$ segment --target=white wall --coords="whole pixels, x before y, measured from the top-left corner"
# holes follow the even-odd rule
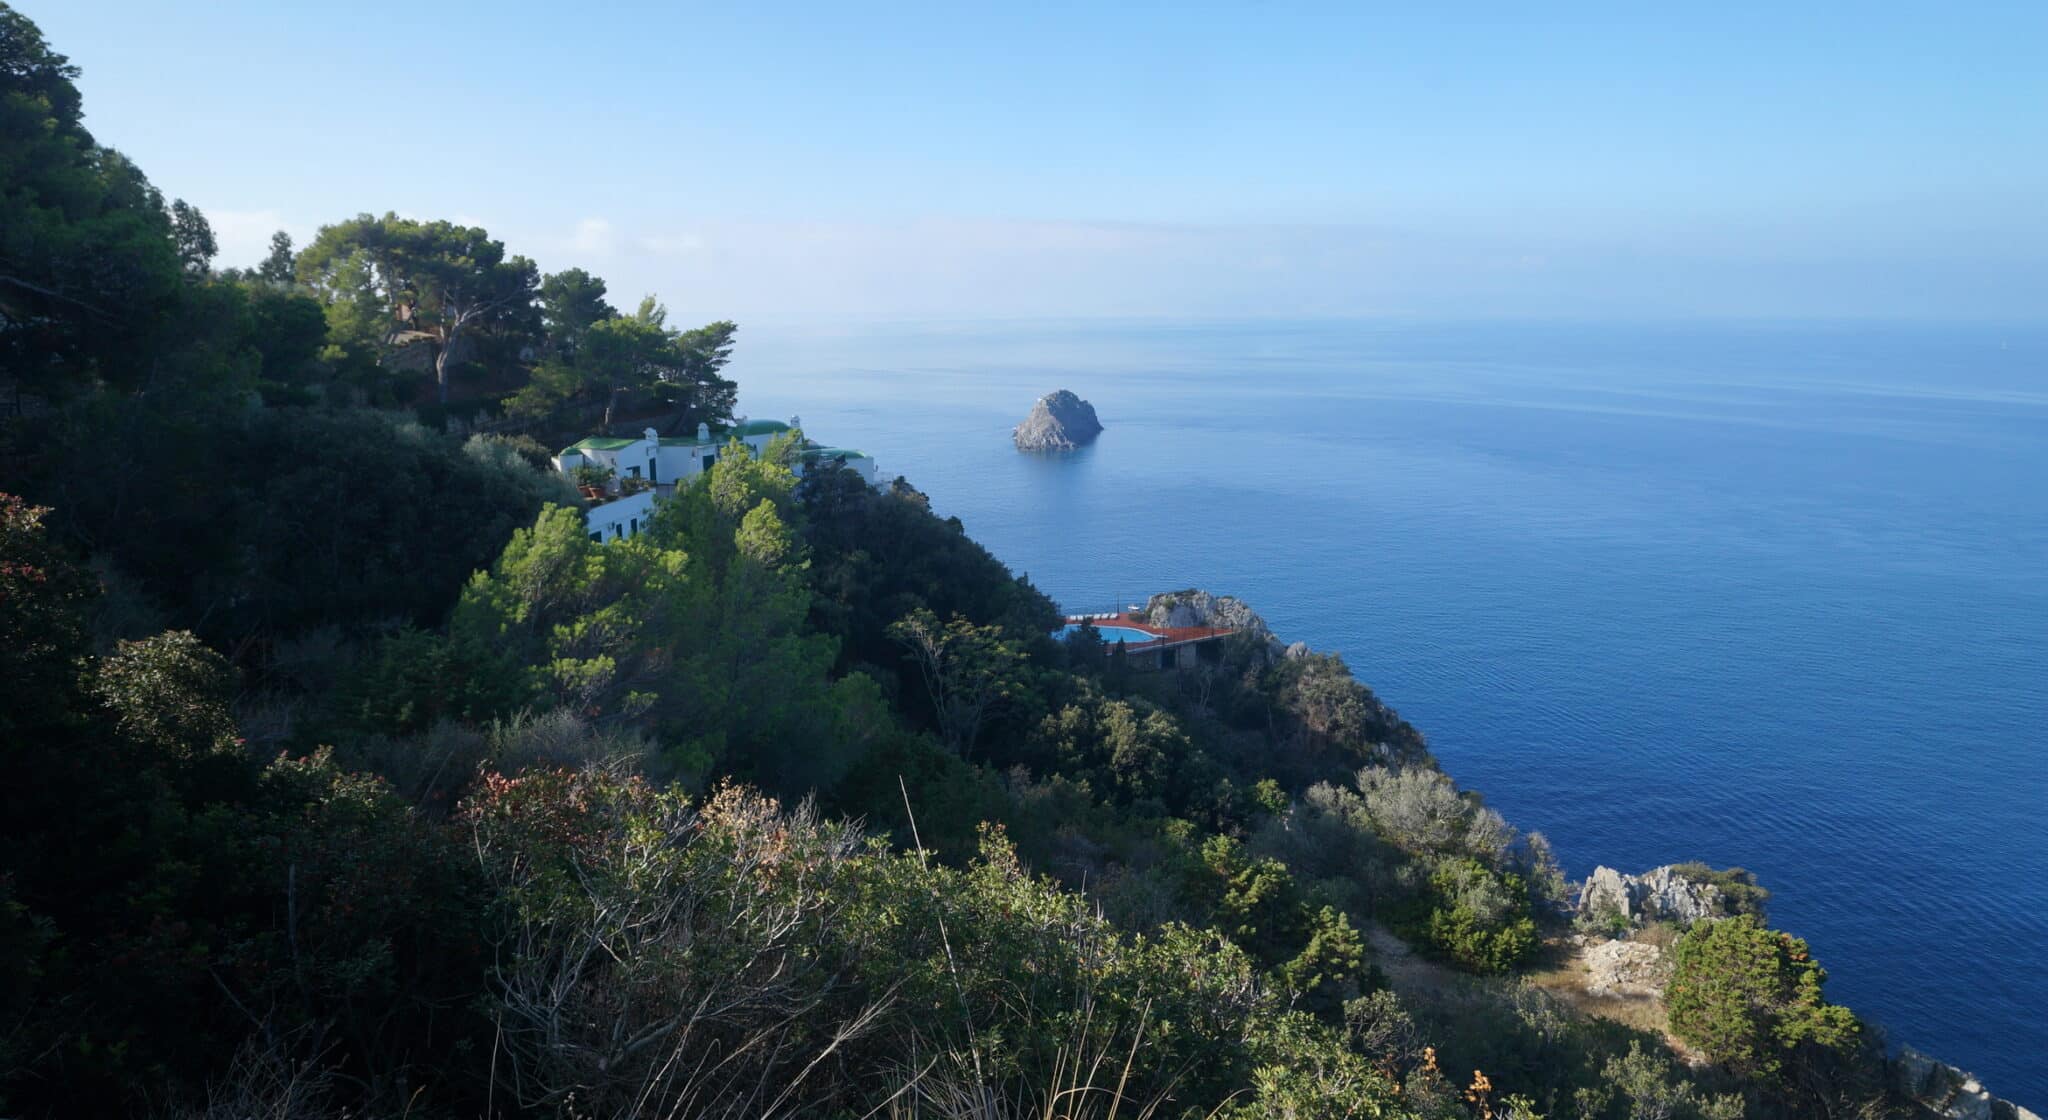
[[[586,509],[586,525],[589,532],[595,534],[604,542],[631,537],[646,530],[653,512],[655,494],[651,489]]]

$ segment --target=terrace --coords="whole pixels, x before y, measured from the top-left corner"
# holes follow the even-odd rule
[[[1123,644],[1128,653],[1146,655],[1131,661],[1133,667],[1166,669],[1192,667],[1206,656],[1214,657],[1220,640],[1236,631],[1219,627],[1164,627],[1148,623],[1138,612],[1066,616],[1062,629],[1053,635],[1063,640],[1080,630],[1084,624],[1095,628],[1106,645]]]

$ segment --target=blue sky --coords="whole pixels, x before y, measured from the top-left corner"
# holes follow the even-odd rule
[[[753,4],[721,6],[450,2],[417,6],[30,0],[20,6],[83,71],[89,127],[214,219],[228,264],[252,261],[274,227],[300,235],[364,209],[475,221],[551,270],[578,264],[607,277],[621,303],[656,291],[683,317],[995,317],[1064,315],[1779,316],[2048,319],[2048,4],[1830,5]]]

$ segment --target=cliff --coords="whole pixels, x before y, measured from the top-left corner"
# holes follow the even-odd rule
[[[1095,438],[1103,429],[1091,404],[1070,391],[1061,389],[1040,398],[1022,423],[1013,430],[1013,440],[1020,451],[1056,451],[1073,450]]]
[[[1652,922],[1668,922],[1680,927],[1759,910],[1764,893],[1751,875],[1738,869],[1716,872],[1693,864],[1662,866],[1635,876],[1601,865],[1579,887],[1577,905],[1581,926],[1598,931],[1573,936],[1572,968],[1578,990],[1599,1000],[1654,1000],[1659,1016],[1674,962],[1667,946],[1633,938],[1635,931]],[[1974,1075],[1905,1046],[1885,1064],[1895,1088],[1926,1116],[1949,1120],[2042,1120],[2032,1111],[1995,1096]]]
[[[1960,1069],[1906,1047],[1902,1049],[1894,1066],[1901,1090],[1927,1111],[1946,1120],[2041,1120],[2037,1113],[1992,1095],[1975,1077]]]
[[[1637,926],[1647,921],[1667,920],[1683,925],[1704,918],[1729,917],[1736,909],[1728,896],[1714,883],[1683,874],[1674,866],[1659,867],[1641,875],[1625,875],[1601,865],[1589,876],[1579,892],[1578,907],[1581,914],[1593,916],[1610,915],[1617,921]]]

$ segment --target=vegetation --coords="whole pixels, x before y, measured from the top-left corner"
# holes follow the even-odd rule
[[[1097,645],[1056,643],[1057,610],[900,480],[882,491],[829,464],[793,473],[794,436],[756,457],[734,442],[631,540],[595,543],[545,450],[616,422],[697,425],[730,419],[732,323],[678,331],[653,299],[622,316],[587,272],[544,274],[478,229],[385,215],[330,225],[300,254],[282,234],[251,272],[215,271],[207,222],[83,131],[73,70],[20,13],[0,5],[0,182],[11,219],[0,233],[0,349],[11,412],[0,432],[9,494],[0,497],[0,811],[0,1108],[6,1115],[331,1116],[1541,1117],[1818,1116],[1884,1105],[1865,1031],[1825,1000],[1805,945],[1743,918],[1695,928],[1679,944],[1671,1026],[1719,1064],[1696,1071],[1670,1061],[1659,1039],[1581,1016],[1511,978],[1562,924],[1564,880],[1541,836],[1521,834],[1437,769],[1420,736],[1329,655],[1282,656],[1263,639],[1235,636],[1186,672],[1146,673]],[[1395,963],[1372,948],[1398,934],[1438,964]]]
[[[1677,944],[1669,1000],[1672,1030],[1713,1059],[1743,1073],[1782,1074],[1787,1056],[1809,1049],[1838,1050],[1854,1045],[1860,1025],[1846,1009],[1825,1003],[1821,989],[1826,975],[1801,940],[1760,926],[1749,916],[1695,925]]]

